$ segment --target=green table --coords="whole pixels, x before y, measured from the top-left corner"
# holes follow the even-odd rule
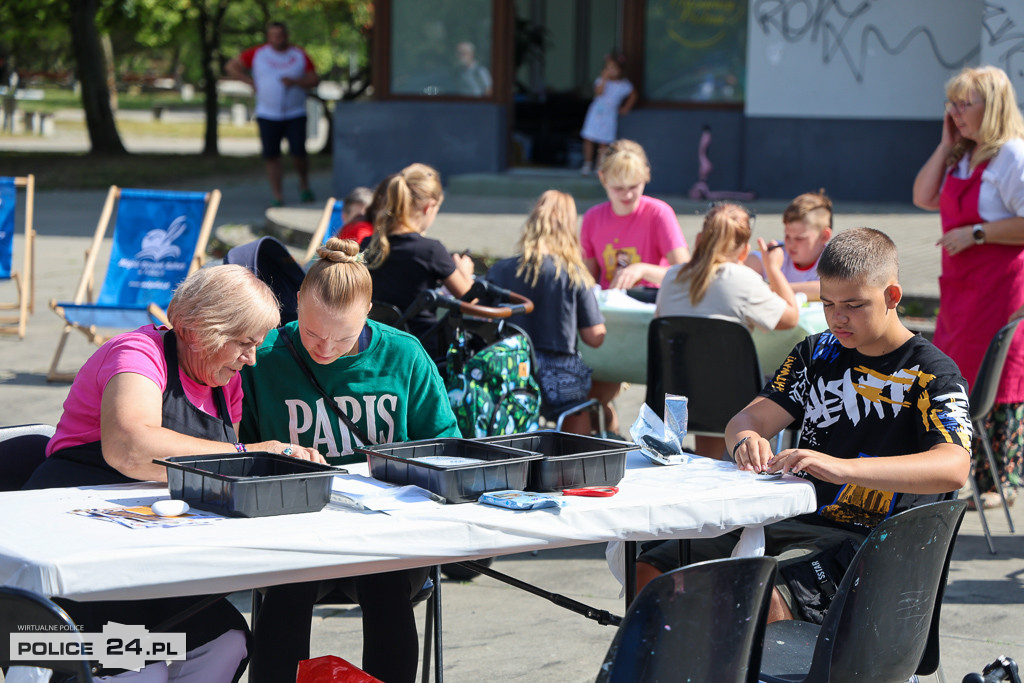
[[[578,345],[584,361],[594,370],[593,379],[600,381],[615,381],[645,384],[647,380],[647,333],[655,308],[653,304],[629,303],[615,297],[613,302],[608,301],[609,297],[599,296],[599,302],[607,327],[607,335],[601,347],[593,348],[582,343]],[[787,330],[765,332],[755,329],[752,335],[762,371],[770,376],[783,362],[791,349],[806,336],[827,330],[827,326],[821,304],[814,302],[803,305],[797,327]]]

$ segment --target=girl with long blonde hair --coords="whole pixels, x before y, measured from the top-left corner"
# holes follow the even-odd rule
[[[799,308],[792,289],[781,270],[783,255],[780,249],[769,250],[763,239],[758,239],[768,280],[767,284],[755,271],[743,264],[750,251],[751,217],[743,207],[734,203],[721,203],[711,208],[706,215],[691,262],[680,266],[674,266],[667,271],[656,299],[656,317],[673,316],[711,317],[736,321],[751,330],[755,327],[768,330],[793,328],[799,320]],[[707,457],[723,458],[724,438],[697,436],[696,452]]]
[[[594,281],[584,263],[577,233],[577,213],[573,197],[551,189],[542,194],[525,223],[518,245],[518,255],[498,262],[488,272],[487,279],[500,286],[525,296],[535,303],[533,314],[515,316],[510,320],[529,334],[534,345],[542,396],[542,415],[553,420],[564,408],[582,401],[589,395],[591,369],[584,364],[577,349],[577,332],[584,343],[596,347],[603,342],[606,330],[593,290]],[[573,415],[563,423],[563,430],[586,434],[590,432],[588,415]]]

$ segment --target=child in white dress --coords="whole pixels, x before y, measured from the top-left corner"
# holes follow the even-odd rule
[[[584,162],[580,172],[584,175],[590,175],[593,171],[595,144],[599,154],[611,143],[617,139],[617,128],[618,116],[627,114],[636,102],[637,94],[632,84],[624,75],[625,61],[623,56],[618,54],[610,54],[605,57],[604,66],[601,73],[594,83],[594,98],[588,108],[582,130]]]

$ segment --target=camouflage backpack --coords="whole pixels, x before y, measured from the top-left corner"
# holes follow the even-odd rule
[[[447,375],[448,396],[462,434],[466,438],[519,433],[538,430],[541,401],[539,387],[534,378],[532,348],[529,338],[523,334],[514,334],[492,343],[467,358],[467,333],[460,331],[448,352]]]

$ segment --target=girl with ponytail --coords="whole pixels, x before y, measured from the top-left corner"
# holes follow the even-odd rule
[[[422,291],[444,285],[455,297],[460,297],[468,291],[472,283],[473,263],[469,256],[450,254],[441,242],[423,236],[434,220],[444,199],[440,176],[436,170],[424,164],[416,163],[403,169],[387,181],[383,206],[375,217],[373,237],[363,241],[376,299],[394,305],[404,311],[413,303]],[[421,337],[435,322],[434,311],[424,311],[408,320],[410,332]]]
[[[783,249],[768,249],[763,239],[758,238],[768,282],[744,263],[750,251],[751,221],[749,213],[738,203],[720,203],[711,208],[706,215],[701,232],[697,236],[693,258],[688,263],[669,267],[657,296],[655,317],[674,316],[710,317],[731,320],[744,325],[749,329],[780,330],[793,328],[799,320],[799,308],[792,289],[782,272]],[[724,451],[724,438],[697,436],[696,452],[707,457],[722,458]]]

